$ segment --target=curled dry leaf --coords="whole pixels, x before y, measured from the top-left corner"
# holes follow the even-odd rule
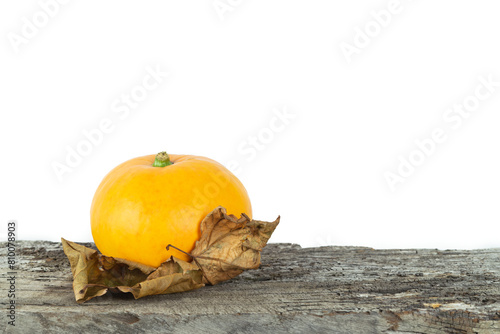
[[[252,220],[245,214],[239,219],[232,215],[227,215],[225,208],[219,206],[208,215],[201,223],[201,239],[197,241],[194,249],[191,255],[202,270],[204,275],[204,283],[208,283],[213,285],[223,281],[228,280],[240,274],[245,270],[258,268],[260,264],[260,255],[261,251],[268,241],[279,222],[279,217],[273,222],[267,222]]]
[[[202,273],[197,265],[180,260],[173,257],[156,268],[121,259],[104,256],[96,251],[62,238],[63,249],[70,262],[73,276],[73,286],[76,302],[84,302],[92,298],[105,294],[108,290],[132,293],[136,299],[149,295],[171,293],[192,290],[204,286],[202,282]]]
[[[267,242],[279,222],[279,218],[273,222],[267,222],[251,220],[245,214],[239,219],[232,215],[227,215],[226,210],[219,206],[209,214],[201,223],[201,237],[190,256],[194,259],[191,263],[172,257],[157,268],[150,267],[142,264],[122,259],[104,256],[96,251],[79,244],[61,238],[64,251],[70,262],[73,278],[73,288],[76,301],[81,303],[98,296],[104,295],[108,290],[112,291],[131,292],[136,299],[149,295],[164,294],[187,291],[199,288],[207,284],[215,284],[233,278],[245,270],[258,268],[260,264],[260,252]]]

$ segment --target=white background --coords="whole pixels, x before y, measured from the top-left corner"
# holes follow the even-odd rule
[[[482,76],[500,82],[499,4],[494,1],[400,1],[398,9],[381,27],[372,14],[390,8],[390,1],[202,1],[70,1],[52,8],[52,16],[44,20],[40,1],[3,1],[0,5],[0,96],[2,161],[0,167],[0,221],[18,219],[21,239],[92,241],[89,218],[90,202],[100,181],[113,167],[128,159],[165,150],[171,153],[203,155],[225,164],[234,159],[241,165],[237,174],[250,194],[256,219],[273,220],[280,214],[283,220],[270,241],[299,243],[303,246],[333,245],[356,245],[380,248],[477,248],[500,247],[500,161],[499,156],[500,86],[458,125],[444,120],[445,111],[473,96]],[[392,191],[384,173],[397,173],[400,155],[407,159],[418,148],[414,141],[429,138],[436,127],[445,131],[446,139]],[[65,163],[68,147],[75,149],[85,138],[83,132],[97,128],[104,118],[112,120],[114,127],[71,172],[65,173],[60,182],[53,169],[54,162]],[[148,68],[166,70],[170,75],[125,117],[113,111],[112,104],[142,83]],[[275,111],[285,109],[295,117],[269,137],[269,126]],[[260,135],[267,140],[254,157],[249,155],[249,137]],[[17,47],[13,36],[22,37],[28,20],[41,26]],[[346,58],[341,45],[354,45],[358,37],[357,53]],[[360,43],[359,29],[373,28],[366,46]]]

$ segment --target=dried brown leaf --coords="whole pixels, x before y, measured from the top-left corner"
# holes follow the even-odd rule
[[[163,263],[154,271],[148,276],[146,280],[132,287],[124,286],[117,287],[121,292],[131,292],[136,299],[139,298],[150,295],[175,293],[193,290],[206,285],[202,283],[202,272],[196,264],[183,261],[172,256],[169,260]]]
[[[84,302],[92,298],[103,295],[110,289],[132,293],[136,299],[149,295],[162,294],[192,290],[203,286],[202,279],[202,273],[196,264],[186,262],[172,257],[157,268],[151,267],[123,259],[108,257],[101,254],[94,250],[62,238],[63,249],[69,260],[73,275],[73,286],[76,302]]]
[[[201,239],[197,241],[194,249],[191,254],[195,262],[201,267],[204,277],[204,283],[215,284],[232,278],[240,274],[245,270],[258,268],[260,264],[260,254],[262,249],[267,243],[272,234],[279,223],[280,216],[273,222],[268,222],[252,220],[244,213],[239,220],[233,215],[228,215],[225,208],[219,206],[208,215],[201,223]]]
[[[267,222],[252,220],[245,214],[239,219],[232,215],[228,215],[223,207],[217,207],[201,223],[201,238],[197,242],[191,255],[195,261],[188,262],[172,257],[157,268],[150,267],[142,264],[122,259],[105,256],[92,249],[61,238],[64,251],[70,262],[73,278],[73,288],[76,301],[81,303],[98,296],[104,295],[108,290],[132,293],[135,299],[150,295],[173,293],[187,291],[199,288],[208,283],[215,284],[233,278],[248,269],[257,269],[260,264],[260,252],[267,242],[279,222],[279,218],[273,222]]]

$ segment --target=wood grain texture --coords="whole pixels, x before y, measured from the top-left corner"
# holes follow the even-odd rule
[[[60,243],[40,241],[19,241],[18,245],[16,291],[16,327],[8,326],[6,316],[1,317],[0,331],[10,333],[289,333],[500,333],[500,249],[464,251],[416,250],[379,250],[357,247],[336,247],[304,248],[291,244],[269,244],[263,251],[261,268],[243,273],[230,281],[185,293],[147,297],[135,301],[130,294],[108,294],[80,305],[74,301],[71,272]],[[7,307],[7,282],[6,243],[0,243],[1,271],[2,310]]]

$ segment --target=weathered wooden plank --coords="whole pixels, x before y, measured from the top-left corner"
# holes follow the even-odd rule
[[[137,300],[126,294],[108,294],[81,305],[76,304],[72,290],[72,280],[69,264],[59,243],[39,241],[20,241],[18,245],[16,284],[16,327],[8,325],[6,316],[2,317],[0,328],[6,332],[27,333],[65,333],[69,332],[92,333],[197,333],[473,333],[500,333],[500,249],[491,249],[467,251],[413,250],[379,250],[357,247],[337,247],[303,248],[290,244],[269,244],[263,252],[261,269],[246,272],[231,281],[185,293],[148,297]],[[6,261],[1,261],[1,273],[2,309],[7,308],[8,270]],[[6,259],[6,243],[0,243],[2,258]]]

